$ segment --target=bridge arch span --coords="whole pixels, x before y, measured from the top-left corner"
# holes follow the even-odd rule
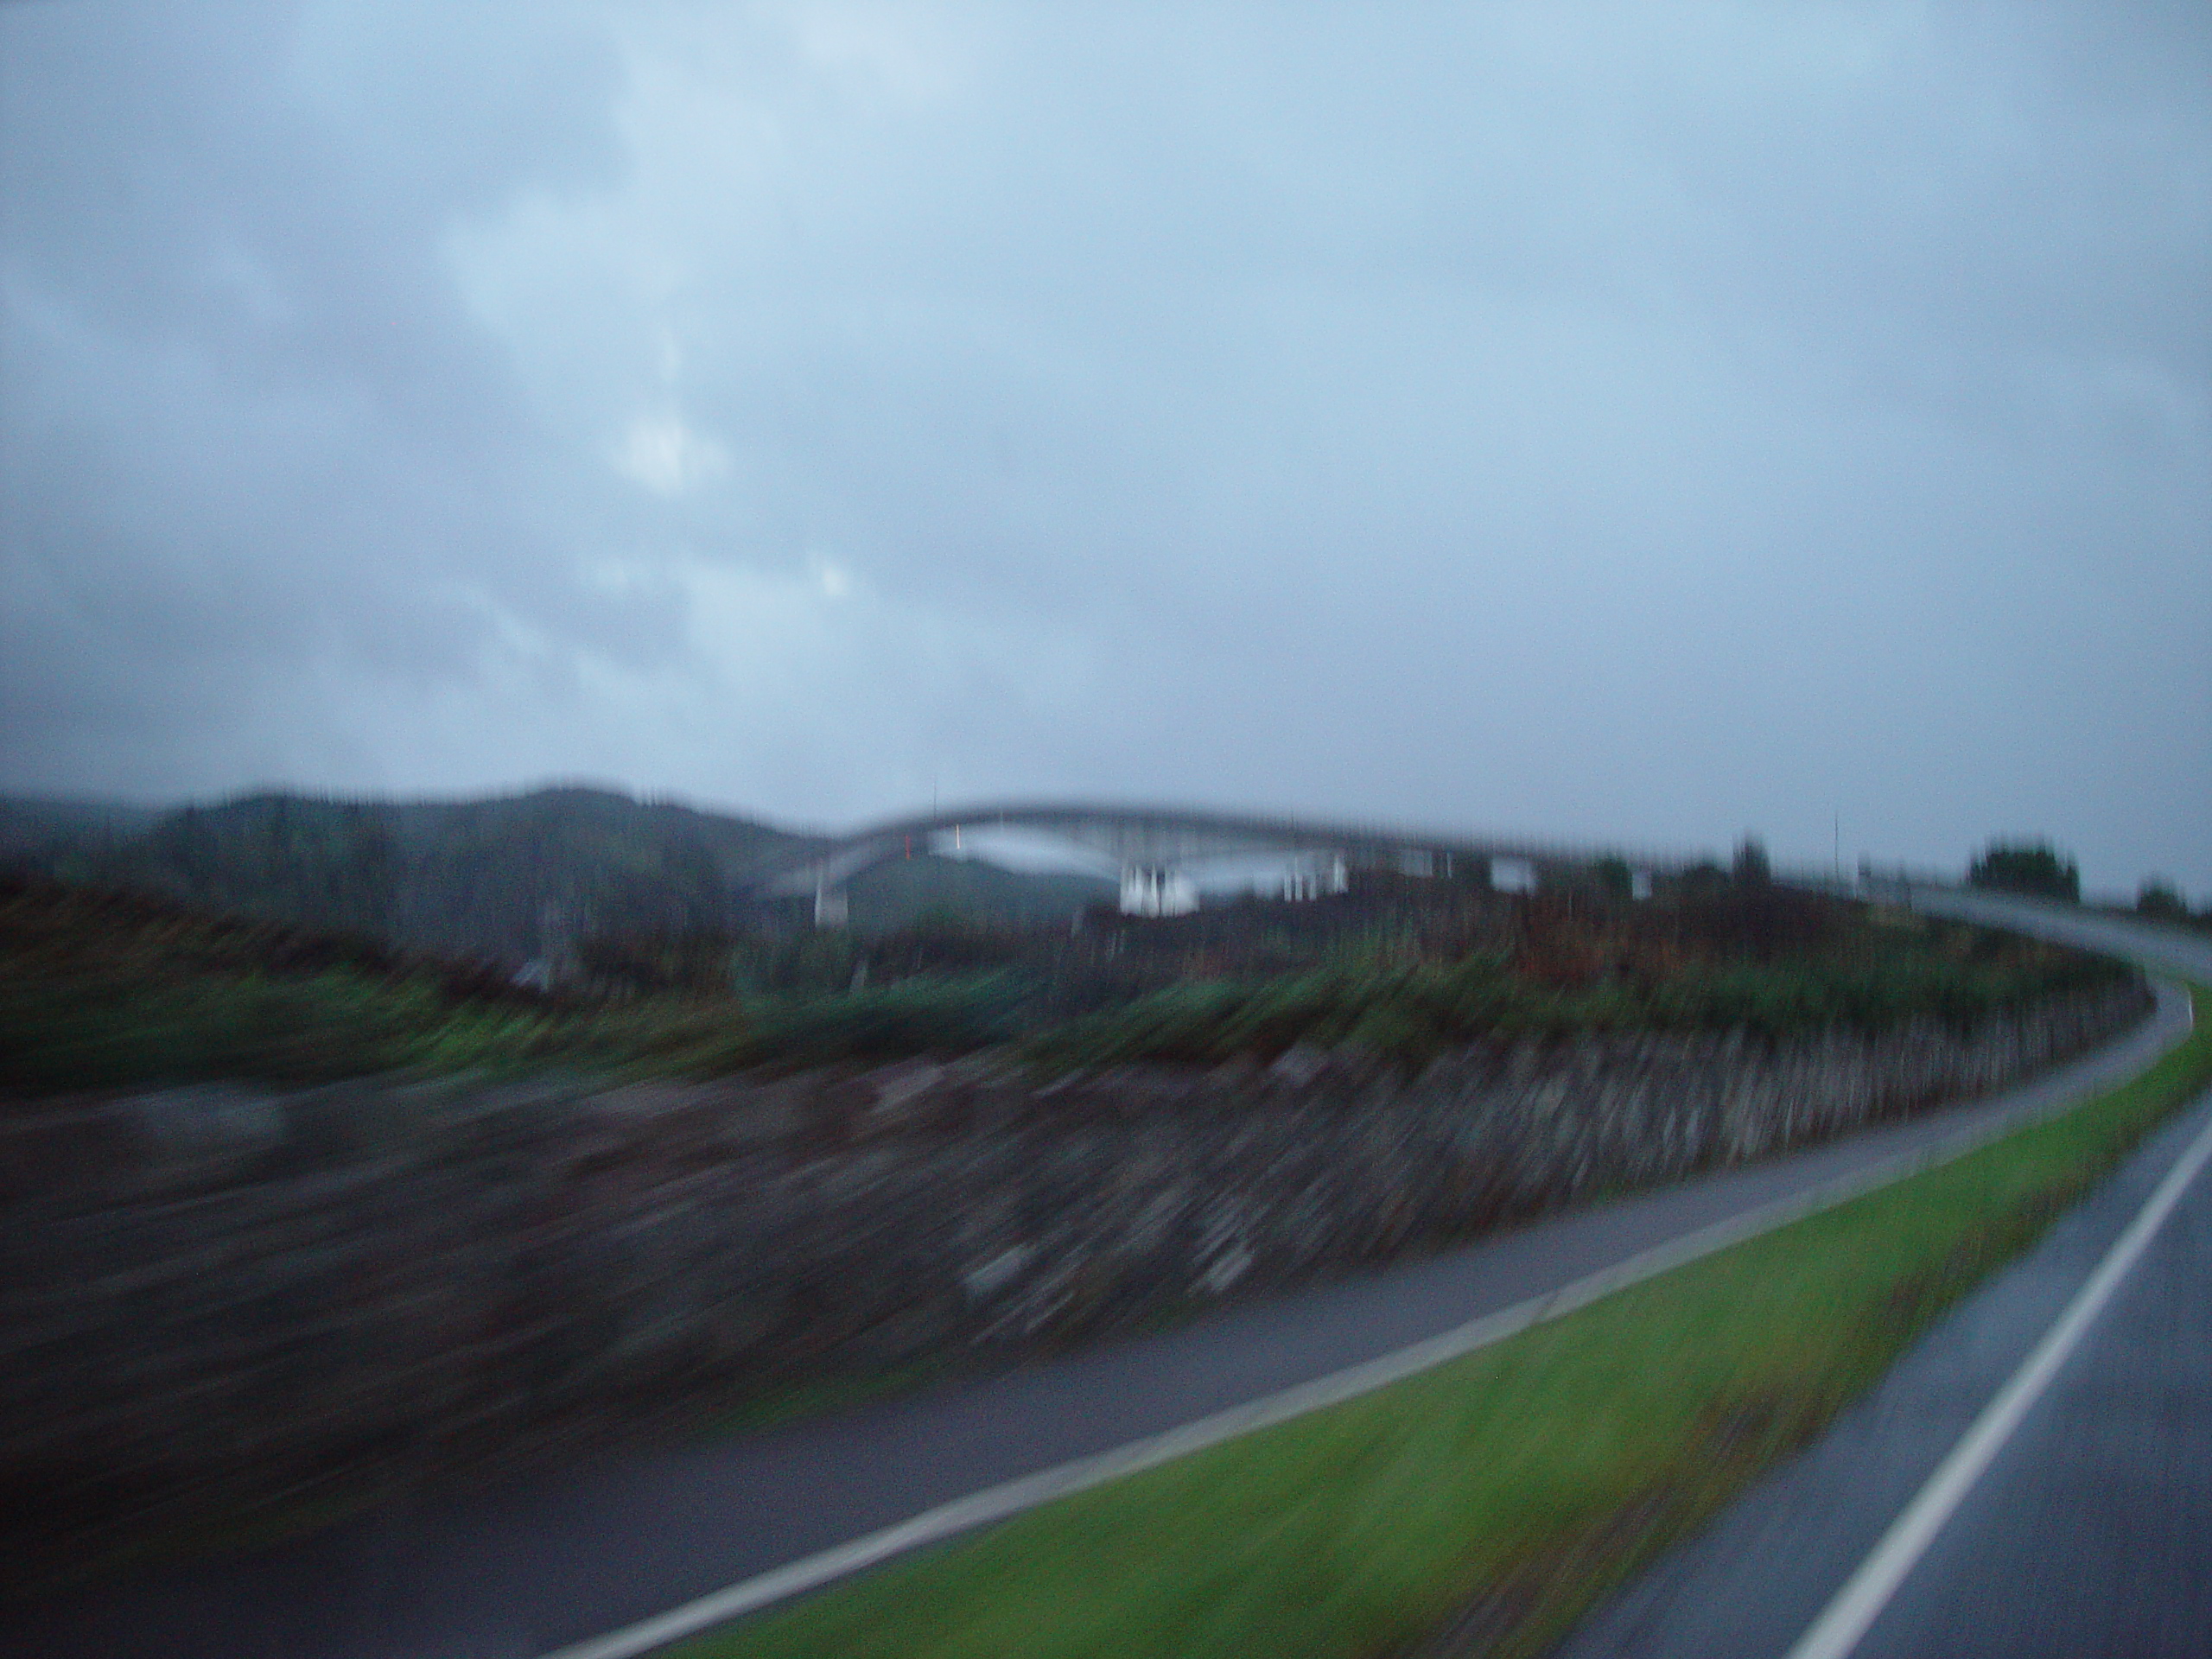
[[[976,833],[1010,830],[1041,834],[1121,866],[1126,894],[1134,889],[1157,892],[1194,864],[1236,856],[1300,855],[1358,868],[1394,868],[1421,874],[1506,861],[1535,877],[1618,857],[1643,876],[1683,868],[1698,861],[1682,855],[1388,825],[1168,806],[1051,802],[989,803],[908,816],[870,825],[758,870],[749,888],[758,897],[814,895],[817,921],[842,922],[846,885],[864,869]]]

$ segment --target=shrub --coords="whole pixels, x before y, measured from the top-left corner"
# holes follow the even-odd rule
[[[1771,869],[1770,861],[1762,842],[1756,837],[1747,836],[1739,844],[1734,855],[1732,874],[1738,887],[1749,889],[1763,889],[1771,885]]]
[[[2081,890],[2078,867],[2071,858],[2063,856],[2046,842],[2016,843],[1993,842],[1971,866],[1968,877],[1970,886],[2078,902]]]
[[[2186,903],[2171,886],[2154,877],[2143,884],[2135,904],[2135,912],[2145,917],[2156,919],[2186,922],[2190,919],[2190,912]]]

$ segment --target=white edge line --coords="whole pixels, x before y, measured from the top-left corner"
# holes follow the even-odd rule
[[[1548,1292],[1376,1358],[1100,1453],[1052,1467],[933,1507],[885,1529],[791,1562],[633,1624],[543,1654],[540,1659],[629,1659],[918,1548],[1381,1389],[1591,1304],[1617,1291],[1954,1159],[1997,1138],[2075,1109],[2078,1096],[2037,1113],[2005,1117],[1685,1234]],[[2187,1035],[2194,1021],[2188,993],[2180,990],[2180,1029],[2145,1063],[2145,1067]],[[2088,1086],[2098,1093],[2117,1084],[2101,1080]]]
[[[1791,1649],[1786,1659],[1846,1659],[2079,1343],[2212,1154],[2212,1123],[2208,1123],[2187,1148],[2059,1318],[1812,1626]]]

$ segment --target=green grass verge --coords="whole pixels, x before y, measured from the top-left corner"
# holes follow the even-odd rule
[[[2146,1072],[2075,1109],[1949,1163],[1623,1292],[1570,1316],[1363,1398],[1046,1506],[966,1541],[870,1574],[788,1610],[711,1633],[680,1649],[683,1659],[991,1656],[1376,1656],[1416,1648],[1448,1625],[1466,1652],[1541,1652],[1611,1586],[1726,1502],[1870,1385],[1942,1310],[2029,1244],[2171,1111],[2212,1079],[2212,994],[2197,988],[2193,1035]]]

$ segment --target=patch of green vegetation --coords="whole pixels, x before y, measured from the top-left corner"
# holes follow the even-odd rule
[[[880,1059],[932,1052],[964,1052],[1007,1042],[1021,1031],[1020,1007],[1032,988],[1020,974],[988,974],[912,979],[835,995],[762,1001],[753,1005],[748,1040],[754,1056],[793,1065],[851,1058]]]
[[[1871,1384],[1939,1313],[2029,1244],[2171,1110],[2212,1081],[2212,993],[2197,989],[2196,1033],[2137,1079],[1956,1160],[1611,1296],[1573,1314],[1367,1396],[1046,1506],[963,1544],[873,1573],[791,1609],[704,1637],[679,1649],[687,1659],[758,1659],[836,1653],[848,1659],[1082,1656],[1367,1656],[1405,1649],[1446,1624],[1499,1654],[1539,1653],[1608,1590],[1824,1426],[1841,1406]]]
[[[293,1086],[377,1073],[498,1075],[547,1069],[608,1077],[721,1075],[745,1066],[877,1060],[928,1052],[960,1052],[1005,1042],[1020,1033],[1036,986],[1022,974],[1004,969],[924,976],[845,991],[700,995],[679,992],[611,1001],[548,996],[522,989],[486,971],[406,956],[361,938],[309,934],[263,921],[209,916],[151,899],[35,881],[0,881],[0,1087],[24,1093],[245,1078]]]
[[[558,1006],[518,991],[480,970],[401,957],[361,937],[307,934],[264,923],[208,916],[147,899],[35,881],[0,881],[0,1087],[28,1092],[232,1077],[303,1083],[385,1071],[441,1058],[448,1065],[531,1052],[558,1023]]]
[[[1738,1029],[1773,1035],[1933,1015],[1966,1026],[2005,1006],[2126,971],[2111,963],[1958,925],[1892,928],[1844,906],[1764,888],[1667,908],[1539,900],[1508,930],[1502,912],[1481,923],[1510,941],[1472,945],[1465,931],[1427,936],[1388,906],[1370,909],[1370,931],[1347,935],[1327,918],[1301,968],[1236,976],[1214,972],[1214,963],[1297,960],[1274,936],[1290,924],[1256,908],[1128,934],[1154,948],[1131,978],[1119,940],[987,928],[941,914],[870,941],[837,931],[728,936],[692,930],[588,940],[580,982],[554,995],[520,988],[497,969],[406,954],[365,933],[319,933],[127,893],[0,878],[0,1087],[29,1093],[232,1078],[299,1084],[370,1074],[558,1070],[586,1077],[714,1076],[751,1066],[861,1063],[1011,1045],[1045,1071],[1140,1060],[1207,1065],[1306,1044],[1358,1046],[1408,1069],[1474,1039],[1619,1028]],[[1466,899],[1439,886],[1439,912],[1458,927]]]
[[[1986,959],[1923,946],[1916,937],[1866,929],[1870,947],[1841,957],[1755,962],[1692,962],[1663,976],[1597,976],[1567,987],[1528,976],[1503,953],[1475,953],[1455,963],[1347,962],[1307,973],[1259,982],[1211,981],[1178,985],[1041,1034],[1027,1046],[1029,1058],[1047,1070],[1151,1060],[1214,1065],[1241,1055],[1272,1056],[1300,1041],[1325,1047],[1352,1043],[1409,1066],[1482,1037],[1557,1036],[1604,1029],[1742,1029],[1772,1038],[1841,1026],[1872,1031],[1913,1016],[1931,1016],[1963,1027],[2041,995],[2107,982],[2126,970],[2101,960],[2033,944]]]

